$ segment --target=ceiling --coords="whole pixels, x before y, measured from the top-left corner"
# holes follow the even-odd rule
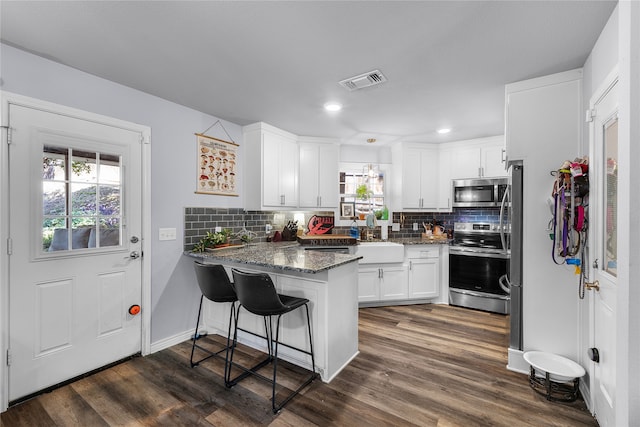
[[[244,126],[260,120],[299,135],[339,138],[343,143],[366,144],[367,138],[375,138],[380,146],[397,141],[443,142],[497,135],[504,132],[504,84],[582,67],[617,2],[613,1],[194,1],[0,1],[0,35],[3,42],[72,67]],[[379,69],[387,79],[386,83],[350,92],[337,83],[345,78]],[[328,101],[338,101],[344,108],[338,113],[326,113],[322,106]],[[447,136],[435,133],[442,126],[453,129]]]

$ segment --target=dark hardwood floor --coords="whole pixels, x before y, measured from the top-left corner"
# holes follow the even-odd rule
[[[438,304],[360,309],[360,355],[328,385],[318,380],[296,397],[277,415],[272,415],[270,403],[270,385],[256,378],[247,378],[231,389],[226,389],[222,381],[224,362],[218,359],[211,359],[192,369],[189,365],[190,341],[145,357],[138,357],[12,407],[0,416],[2,426],[235,426],[253,425],[274,426],[312,426],[341,425],[397,426],[404,425],[449,427],[454,426],[598,426],[581,400],[570,404],[549,402],[529,388],[527,376],[507,371],[507,320],[505,316],[439,305]],[[289,388],[304,371],[282,362],[282,381]],[[247,364],[264,356],[259,352],[240,345],[240,358]],[[224,341],[221,336],[209,336],[198,341],[214,348]]]

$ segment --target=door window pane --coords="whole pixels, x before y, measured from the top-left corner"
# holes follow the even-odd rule
[[[47,252],[96,248],[121,245],[121,226],[121,156],[96,152],[78,151],[67,147],[45,146],[43,150],[43,192],[42,245],[43,251]]]
[[[605,222],[603,243],[604,241],[605,270],[614,276],[617,276],[617,203],[618,163],[618,120],[616,118],[606,123],[603,130],[604,131],[605,169],[605,211],[604,220]]]

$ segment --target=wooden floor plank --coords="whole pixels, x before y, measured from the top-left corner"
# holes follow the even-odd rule
[[[42,405],[46,412],[54,421],[56,425],[68,425],[100,427],[108,425],[98,413],[75,391],[73,387],[62,387],[51,392],[41,395],[38,400]]]
[[[69,426],[73,425],[182,426],[350,426],[354,425],[455,427],[462,426],[564,426],[598,426],[581,399],[571,404],[549,402],[530,388],[527,376],[506,370],[509,316],[440,305],[415,305],[360,309],[359,314],[359,355],[329,384],[316,380],[275,416],[271,411],[271,385],[257,378],[249,377],[230,389],[223,383],[224,361],[213,357],[192,369],[189,363],[191,340],[145,357],[139,357],[13,407],[0,416],[1,426]],[[284,385],[279,396],[295,385],[306,372],[283,361],[279,366],[279,377]],[[239,344],[235,358],[239,362],[248,366],[264,357],[262,352]],[[204,348],[219,349],[227,340],[215,334],[198,340]],[[272,373],[268,365],[262,372],[267,376]]]

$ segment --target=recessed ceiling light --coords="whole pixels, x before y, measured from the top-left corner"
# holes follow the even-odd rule
[[[448,128],[443,128],[436,131],[440,134],[446,134],[450,132],[452,130]]]
[[[333,112],[339,111],[342,109],[342,105],[338,103],[334,102],[329,102],[324,105],[325,110]]]
[[[374,143],[376,142],[376,138],[369,138],[365,141],[367,141],[367,143]]]

